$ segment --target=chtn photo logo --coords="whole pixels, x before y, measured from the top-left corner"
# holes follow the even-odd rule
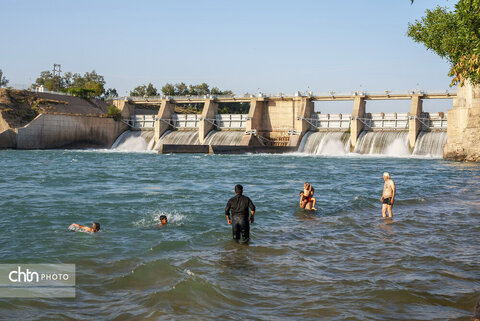
[[[66,281],[70,278],[68,274],[56,273],[39,273],[35,271],[31,271],[31,270],[27,268],[23,272],[22,269],[19,265],[16,270],[12,270],[8,275],[9,280],[14,283],[30,283],[34,282],[37,283],[41,281]]]
[[[0,264],[0,298],[75,298],[75,269],[75,264],[39,264],[17,263],[10,264]]]

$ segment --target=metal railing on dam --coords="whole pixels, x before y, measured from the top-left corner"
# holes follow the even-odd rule
[[[248,118],[248,114],[217,114],[215,119],[205,119],[211,122],[216,128],[223,129],[245,129]],[[203,119],[200,114],[181,114],[173,113],[170,119],[159,119],[162,121],[166,122],[173,127],[179,129],[198,129],[200,123]],[[155,127],[156,115],[134,115],[127,119],[122,120],[134,129],[154,129]]]
[[[351,121],[353,119],[357,119],[364,124],[364,130],[409,130],[409,120],[414,119],[418,119],[422,125],[422,131],[432,131],[430,130],[446,131],[447,125],[447,119],[445,114],[441,112],[438,113],[423,113],[418,117],[412,116],[408,113],[365,113],[363,117],[353,117],[349,114],[323,114],[315,113],[309,118],[298,117],[299,119],[307,121],[311,125],[311,130],[330,131],[346,131],[350,129]]]
[[[221,128],[222,129],[245,129],[246,127],[246,123],[248,119],[248,114],[217,114],[216,117],[216,121],[217,127]]]
[[[360,97],[365,100],[408,100],[415,96],[420,96],[424,99],[447,99],[456,97],[456,93],[448,90],[429,91],[423,90],[397,91],[390,91],[379,92],[356,91],[345,93],[331,91],[327,93],[302,93],[298,92],[293,95],[273,94],[265,94],[261,93],[254,95],[235,96],[233,95],[209,95],[187,96],[172,96],[164,95],[148,97],[134,97],[130,96],[114,97],[107,97],[106,100],[126,100],[138,104],[158,104],[162,101],[167,100],[173,103],[183,104],[194,103],[200,103],[210,99],[219,102],[249,102],[253,99],[292,100],[302,97],[305,97],[312,101],[350,101]]]

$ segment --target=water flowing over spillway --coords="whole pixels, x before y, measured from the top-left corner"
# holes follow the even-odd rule
[[[174,131],[170,130],[165,133],[159,140],[157,146],[160,144],[165,144],[186,145],[198,145],[198,130],[182,130]]]
[[[349,142],[350,134],[343,132],[307,132],[303,138],[299,147],[298,151],[302,153],[321,155],[335,156],[339,156],[346,155],[349,151]]]
[[[443,157],[443,146],[445,145],[447,138],[447,132],[420,132],[416,142],[415,148],[412,155],[417,155],[437,157]]]
[[[241,140],[244,135],[245,135],[244,131],[212,131],[210,132],[209,132],[204,142],[204,145],[229,145],[236,146],[240,145]]]
[[[359,137],[354,152],[361,154],[375,154],[391,156],[409,156],[410,152],[408,142],[408,132],[404,131],[380,131],[376,132],[370,131],[363,131]]]
[[[154,131],[136,131],[128,130],[120,135],[112,146],[111,149],[122,151],[147,151],[152,149],[154,142],[153,135],[154,137]]]

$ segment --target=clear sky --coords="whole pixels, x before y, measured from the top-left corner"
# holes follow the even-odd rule
[[[30,85],[43,70],[51,70],[54,63],[63,65],[61,70],[82,73],[94,70],[105,77],[107,87],[116,88],[121,96],[138,85],[151,82],[159,89],[167,82],[207,83],[211,86],[232,90],[238,95],[257,92],[293,94],[296,90],[318,93],[360,91],[380,92],[390,90],[406,91],[410,89],[445,90],[449,86],[448,63],[406,36],[408,23],[424,15],[425,10],[439,5],[453,7],[456,1],[417,0],[412,6],[409,0],[300,0],[290,1],[276,0],[134,1],[89,1],[47,1],[0,0],[0,24],[2,32],[0,47],[0,66],[11,85]]]

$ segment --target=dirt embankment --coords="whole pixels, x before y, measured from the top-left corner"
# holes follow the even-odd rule
[[[108,108],[105,102],[96,99],[88,100],[76,97],[46,93],[37,93],[21,90],[0,89],[0,132],[10,128],[14,128],[23,127],[35,118],[39,113],[67,114],[74,115],[105,116]]]
[[[20,127],[25,125],[36,117],[42,110],[38,101],[38,97],[35,93],[24,91],[4,89],[0,89],[0,131],[10,128]]]

